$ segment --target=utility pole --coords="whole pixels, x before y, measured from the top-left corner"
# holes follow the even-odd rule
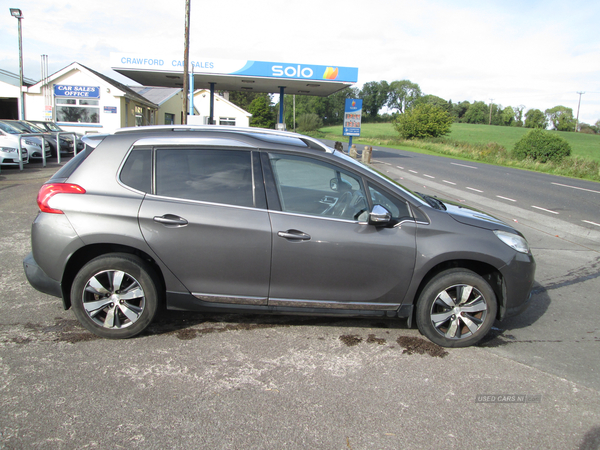
[[[581,96],[586,93],[584,92],[577,92],[578,95],[579,93],[579,99],[577,113],[576,123],[575,132],[578,132],[579,114],[581,100]]]
[[[489,125],[491,125],[492,109],[492,104],[494,103],[492,103],[494,99],[490,99],[490,103],[489,120]]]
[[[189,40],[190,18],[190,0],[186,0],[185,13],[185,24],[184,37],[185,41],[184,46],[184,64],[183,87],[183,111],[182,124],[187,124],[188,104],[189,87],[188,83],[189,71]]]
[[[23,62],[22,41],[22,37],[21,20],[23,19],[23,15],[21,10],[16,8],[9,8],[10,10],[11,16],[15,17],[18,21],[18,34],[19,56],[19,73],[20,77],[19,94],[19,120],[25,120],[24,106],[23,83]]]

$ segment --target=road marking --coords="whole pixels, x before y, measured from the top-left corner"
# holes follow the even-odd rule
[[[393,164],[386,162],[382,161],[382,163],[386,165],[390,166]]]
[[[455,163],[450,163],[453,165],[459,166],[472,169],[477,169],[477,167],[461,164]]]
[[[434,176],[426,175],[428,174],[424,174],[422,175],[431,179],[435,179],[435,178]]]
[[[398,168],[402,170],[404,170],[404,167],[399,166],[395,166]]]
[[[484,191],[469,187],[467,187],[465,188],[479,193],[483,193]]]
[[[449,181],[445,180],[441,180],[444,182],[452,185],[456,185],[456,183]]]
[[[563,184],[552,182],[553,186],[554,185],[576,189],[594,193],[596,193],[600,194],[600,191],[599,191],[573,186]]]
[[[418,172],[413,170],[410,170],[409,168],[409,172],[413,173],[418,174]]]
[[[593,222],[585,220],[583,220],[583,222],[594,225],[600,227],[600,224]]]
[[[540,207],[532,205],[532,209],[533,208],[547,212],[558,215],[559,213],[555,211],[550,210]]]
[[[497,195],[496,196],[496,197],[501,199],[513,202],[516,202],[516,200],[509,198]]]

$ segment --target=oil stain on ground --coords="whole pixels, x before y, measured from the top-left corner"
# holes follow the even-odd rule
[[[400,346],[404,348],[403,353],[411,355],[416,353],[422,355],[427,354],[433,357],[439,357],[443,358],[449,354],[444,348],[438,345],[419,337],[401,336],[396,341]]]

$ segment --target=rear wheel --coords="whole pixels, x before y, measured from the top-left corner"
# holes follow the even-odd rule
[[[490,330],[495,320],[497,309],[497,302],[495,294],[491,287],[482,277],[471,271],[464,269],[452,269],[439,274],[428,283],[422,292],[417,303],[416,314],[417,325],[420,331],[433,342],[445,347],[466,347],[474,344],[483,338]]]
[[[152,321],[157,311],[159,294],[153,279],[154,272],[148,264],[137,256],[128,254],[111,254],[98,257],[90,261],[79,271],[74,280],[71,291],[71,301],[75,315],[83,326],[98,336],[114,339],[132,337],[143,331]]]

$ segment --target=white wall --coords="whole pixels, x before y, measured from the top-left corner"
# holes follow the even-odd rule
[[[73,124],[67,125],[60,122],[56,121],[56,114],[54,110],[52,120],[60,123],[62,128],[69,131],[85,134],[86,133],[110,133],[121,127],[121,100],[123,93],[100,78],[86,72],[73,69],[62,76],[52,81],[48,87],[50,90],[52,105],[55,109],[53,84],[84,86],[94,86],[100,88],[100,98],[95,100],[99,100],[99,124]],[[36,92],[31,87],[25,96],[26,112],[26,118],[32,120],[46,120],[45,111],[45,101],[43,93],[41,89]],[[116,113],[110,113],[104,112],[104,106],[116,107]]]
[[[219,125],[219,117],[231,118],[235,118],[235,126],[245,127],[249,127],[250,116],[252,115],[216,94],[214,96],[214,115],[215,124]],[[206,90],[199,90],[194,95],[194,106],[201,118],[194,117],[191,123],[188,118],[188,123],[203,124],[207,122],[207,119],[210,115],[210,91]]]

